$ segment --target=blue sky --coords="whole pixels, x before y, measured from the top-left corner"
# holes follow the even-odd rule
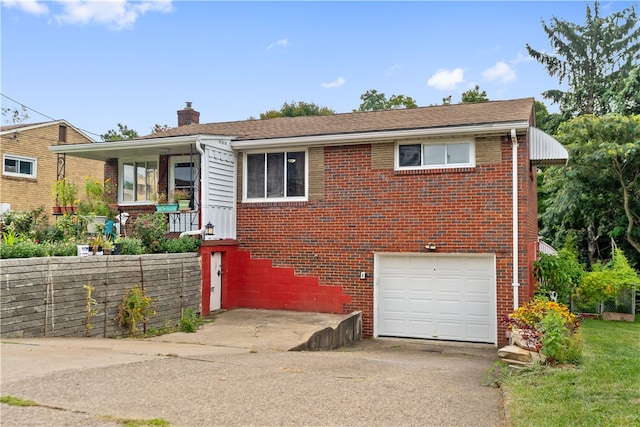
[[[551,48],[540,21],[549,22],[553,16],[575,23],[584,24],[587,1],[404,2],[305,2],[123,1],[53,1],[1,0],[1,103],[4,108],[28,107],[29,123],[63,118],[98,140],[100,135],[122,123],[144,135],[150,133],[154,124],[177,126],[177,112],[189,100],[201,114],[200,123],[244,120],[271,109],[279,110],[284,102],[305,101],[328,107],[341,114],[359,108],[361,95],[372,88],[388,96],[401,94],[412,97],[420,107],[440,103],[449,94],[457,104],[463,92],[477,85],[493,100],[532,97],[542,101],[541,92],[560,86],[541,65],[527,56],[526,43],[543,52]],[[629,7],[634,2],[601,2],[601,16]],[[1,124],[10,124],[6,115]],[[551,112],[558,109],[546,103]]]

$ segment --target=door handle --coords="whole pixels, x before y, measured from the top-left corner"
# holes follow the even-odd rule
[[[218,269],[217,274],[219,278],[222,274],[222,271],[220,270],[219,271]]]

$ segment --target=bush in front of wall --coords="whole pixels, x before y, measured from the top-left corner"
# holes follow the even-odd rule
[[[119,312],[115,320],[120,327],[128,327],[130,335],[135,335],[138,331],[138,325],[146,323],[152,315],[157,314],[153,304],[154,300],[150,297],[146,295],[145,290],[137,286],[127,291],[121,303]]]
[[[184,312],[181,318],[179,325],[182,332],[193,333],[204,323],[201,317],[197,315],[193,308],[187,308]]]
[[[145,249],[142,240],[137,238],[129,237],[122,237],[118,239],[116,243],[120,243],[121,247],[120,252],[121,255],[139,255],[145,253]]]
[[[148,252],[153,253],[157,253],[162,252],[161,248],[167,239],[166,234],[168,231],[167,215],[155,212],[157,213],[143,214],[136,218],[133,224],[133,233],[137,238],[141,239]]]
[[[201,241],[191,236],[184,236],[177,239],[169,239],[164,242],[161,249],[161,252],[176,253],[197,252],[201,244]]]

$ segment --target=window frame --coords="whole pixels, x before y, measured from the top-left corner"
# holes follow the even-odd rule
[[[145,156],[143,157],[123,158],[119,158],[118,163],[118,204],[125,205],[148,205],[155,204],[153,199],[154,195],[152,194],[148,195],[149,198],[145,200],[124,201],[124,163],[140,163],[145,162],[145,169],[147,167],[146,163],[151,162],[156,162],[156,167],[157,179],[160,174],[160,162],[159,156]],[[158,183],[156,178],[156,193],[158,189]]]
[[[288,149],[251,150],[243,153],[243,162],[242,203],[266,203],[291,202],[308,201],[309,189],[309,154],[307,148],[292,148]],[[267,155],[273,153],[282,153],[286,163],[287,153],[304,153],[304,196],[299,196],[267,197],[267,179],[268,175],[267,166]],[[248,197],[248,183],[249,175],[248,171],[249,163],[247,159],[249,155],[254,155],[257,154],[263,154],[265,157],[265,197]],[[287,167],[284,167],[285,180],[283,180],[284,194],[286,194],[287,187],[286,172]]]
[[[3,154],[3,162],[2,175],[7,176],[30,179],[37,179],[37,158],[25,156],[9,154]],[[7,159],[13,160],[19,162],[28,162],[32,164],[32,174],[19,173],[20,168],[18,165],[18,172],[14,172],[6,171],[5,168],[6,164],[5,163]]]
[[[395,149],[395,170],[418,170],[441,169],[468,168],[476,166],[476,160],[475,139],[471,138],[465,139],[438,140],[428,141],[408,141],[396,144]],[[446,163],[446,158],[444,163],[425,165],[424,162],[424,150],[425,146],[445,146],[445,154],[448,145],[453,145],[455,144],[468,144],[468,151],[469,161],[465,163]],[[400,147],[405,145],[420,145],[420,160],[421,164],[417,166],[400,166]]]

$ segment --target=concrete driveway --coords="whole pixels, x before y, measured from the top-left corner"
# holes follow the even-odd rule
[[[1,394],[35,401],[42,406],[22,407],[0,404],[0,425],[5,426],[118,426],[125,419],[145,420],[162,419],[174,426],[272,426],[276,425],[339,426],[504,426],[500,391],[482,385],[483,375],[497,361],[496,348],[482,345],[465,345],[417,340],[384,339],[364,340],[352,346],[329,351],[309,352],[284,351],[273,342],[296,343],[313,330],[326,327],[326,317],[303,312],[299,319],[286,313],[278,327],[275,317],[265,326],[264,316],[278,316],[276,311],[233,311],[220,316],[194,334],[177,333],[144,340],[122,339],[4,339],[1,343]]]

